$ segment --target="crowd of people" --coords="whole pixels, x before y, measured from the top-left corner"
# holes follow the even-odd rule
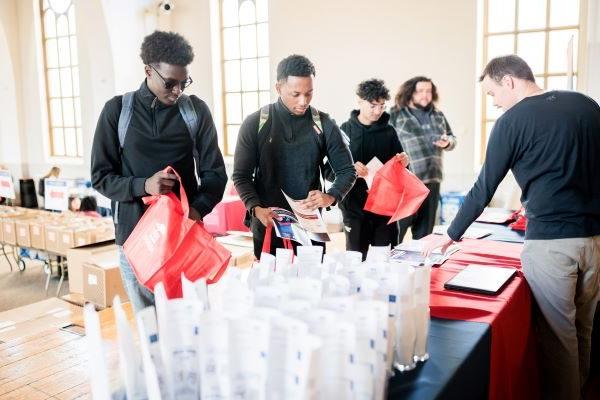
[[[443,112],[437,107],[438,89],[431,79],[420,76],[407,80],[400,88],[388,113],[386,103],[391,97],[383,81],[373,78],[357,84],[358,106],[340,127],[327,114],[312,105],[316,68],[307,57],[292,54],[279,62],[275,84],[278,99],[245,118],[239,131],[231,178],[248,212],[247,222],[253,234],[255,256],[259,257],[268,226],[272,224],[274,206],[289,209],[284,192],[312,211],[338,205],[342,211],[347,249],[365,253],[370,245],[394,245],[402,241],[409,227],[417,240],[432,232],[443,178],[443,152],[455,149],[457,140]],[[546,91],[536,85],[530,66],[518,56],[510,55],[491,59],[480,78],[483,89],[505,113],[494,124],[481,173],[445,236],[429,245],[427,252],[459,240],[469,225],[478,217],[507,173],[511,170],[523,192],[522,201],[529,219],[522,259],[523,271],[536,301],[535,325],[538,330],[544,391],[557,398],[577,398],[589,371],[591,328],[599,293],[600,247],[600,174],[600,108],[594,100],[578,92]],[[94,188],[112,201],[117,243],[121,247],[145,211],[141,197],[179,191],[178,178],[163,168],[170,165],[178,172],[191,204],[191,219],[200,220],[221,200],[228,179],[210,109],[199,97],[183,94],[192,81],[187,68],[194,58],[193,49],[181,35],[157,31],[145,38],[140,49],[145,78],[137,91],[109,99],[100,115],[93,141],[91,175]],[[383,163],[395,157],[429,188],[429,195],[415,214],[389,226],[386,218],[363,210],[367,194],[368,162],[375,156]],[[128,295],[137,311],[153,303],[153,294],[138,282],[125,256],[121,255],[121,271]],[[270,251],[282,246],[280,238],[272,236]],[[321,177],[331,181],[325,190]]]

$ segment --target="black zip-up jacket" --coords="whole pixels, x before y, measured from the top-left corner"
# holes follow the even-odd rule
[[[218,146],[217,132],[209,109],[205,103],[196,96],[190,96],[199,120],[199,128],[196,138],[196,146],[199,158],[197,168],[200,185],[196,179],[194,172],[193,144],[191,136],[177,106],[167,106],[161,103],[149,89],[144,81],[135,93],[132,116],[122,151],[119,144],[117,127],[122,104],[122,96],[116,96],[106,103],[98,121],[93,141],[91,160],[91,175],[93,187],[111,200],[113,212],[115,212],[115,203],[119,202],[118,213],[115,217],[116,242],[119,246],[125,242],[146,209],[141,198],[148,195],[145,191],[145,180],[170,165],[180,174],[190,205],[203,216],[209,213],[222,198],[227,180],[223,158]]]
[[[358,120],[359,110],[353,110],[348,121],[344,122],[341,126],[342,131],[348,136],[350,149],[355,162],[360,162],[366,165],[373,157],[377,157],[384,164],[397,154],[404,151],[393,126],[389,125],[390,116],[386,111],[382,114],[378,121],[369,126],[364,125]],[[365,215],[363,210],[368,194],[368,189],[365,179],[359,178],[344,200],[339,205],[345,220],[350,219],[360,219]]]
[[[302,116],[296,116],[290,113],[282,102],[280,100],[270,106],[269,118],[259,135],[258,130],[260,111],[255,112],[245,119],[239,131],[234,158],[234,169],[232,179],[239,194],[249,211],[253,206],[290,208],[281,191],[285,191],[293,199],[305,199],[310,190],[321,190],[320,171],[324,157],[327,157],[335,173],[335,180],[327,192],[339,202],[343,199],[354,183],[356,176],[350,152],[337,125],[324,113],[320,113],[323,130],[322,134],[316,130],[309,110]]]

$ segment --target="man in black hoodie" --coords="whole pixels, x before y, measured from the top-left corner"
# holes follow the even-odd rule
[[[356,178],[351,155],[339,129],[327,114],[318,111],[310,106],[313,94],[314,65],[305,56],[291,55],[278,63],[276,88],[279,95],[278,101],[248,116],[241,125],[236,146],[232,179],[239,194],[251,216],[251,229],[253,233],[255,256],[260,257],[266,226],[272,225],[272,218],[276,217],[270,207],[277,207],[291,210],[281,190],[294,199],[303,199],[302,205],[312,210],[327,207],[342,200],[354,183]],[[324,194],[320,180],[320,170],[326,156],[336,176],[331,187]],[[283,246],[280,239],[273,235],[270,251]]]
[[[156,31],[144,39],[141,49],[141,57],[145,67],[146,78],[137,91],[115,97],[107,102],[99,118],[94,138],[91,157],[91,174],[93,187],[111,200],[116,232],[116,242],[119,246],[121,274],[128,296],[136,311],[153,304],[153,294],[138,282],[121,248],[146,210],[142,200],[143,196],[180,192],[175,175],[161,171],[170,165],[180,174],[184,188],[190,202],[190,219],[199,220],[209,213],[222,198],[227,179],[222,155],[218,147],[217,135],[210,111],[205,103],[197,97],[183,95],[183,90],[193,82],[186,69],[193,59],[193,50],[184,38],[176,33]]]
[[[350,148],[358,177],[354,186],[340,205],[343,216],[347,250],[361,251],[364,260],[370,245],[378,246],[397,245],[397,224],[388,224],[389,217],[382,216],[363,210],[367,197],[367,184],[365,178],[369,172],[366,166],[375,156],[384,164],[392,158],[396,156],[405,168],[409,162],[408,154],[404,153],[395,130],[389,123],[390,115],[384,111],[386,102],[390,97],[389,92],[382,80],[372,79],[360,83],[357,90],[359,110],[352,110],[349,120],[341,124],[342,131],[347,134],[350,142]]]

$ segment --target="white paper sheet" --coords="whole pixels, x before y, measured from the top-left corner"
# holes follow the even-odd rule
[[[368,173],[367,177],[364,178],[367,184],[368,189],[370,189],[372,185],[372,183],[376,173],[382,168],[384,164],[376,157],[374,157],[365,165],[368,169]]]

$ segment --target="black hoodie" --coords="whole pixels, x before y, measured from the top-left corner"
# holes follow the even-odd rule
[[[282,193],[282,190],[294,199],[304,199],[311,190],[321,190],[320,171],[322,161],[325,155],[334,172],[334,183],[326,192],[340,202],[351,188],[356,178],[353,162],[348,148],[337,125],[324,112],[320,113],[323,129],[322,133],[316,132],[310,110],[301,116],[292,115],[280,99],[271,105],[269,118],[259,135],[257,134],[260,116],[260,111],[251,114],[244,121],[239,131],[234,158],[234,168],[232,179],[248,211],[254,206],[290,208]],[[324,135],[322,150],[318,144],[319,138],[315,135]]]
[[[359,110],[353,110],[348,121],[344,122],[341,126],[342,131],[346,133],[350,141],[349,145],[354,162],[358,161],[366,165],[373,157],[377,157],[384,164],[392,158],[395,154],[404,152],[393,126],[389,125],[390,115],[385,111],[378,121],[368,126],[364,125],[358,120]],[[361,219],[364,215],[363,208],[366,202],[368,189],[366,182],[363,178],[358,178],[355,184],[346,197],[340,204],[340,208],[343,213],[344,219]]]
[[[191,206],[203,216],[209,213],[222,198],[227,180],[223,158],[218,146],[217,134],[210,111],[206,104],[196,96],[190,95],[200,123],[196,138],[196,145],[199,157],[197,171],[201,183],[199,186],[194,173],[193,142],[177,106],[167,106],[159,102],[144,81],[134,96],[133,113],[124,145],[121,152],[118,136],[118,121],[121,110],[122,96],[116,96],[106,103],[98,121],[93,142],[91,158],[91,175],[93,187],[112,201],[113,213],[115,209],[115,202],[119,202],[116,229],[116,242],[119,246],[124,243],[146,210],[141,198],[147,195],[145,188],[145,180],[167,166],[172,166],[180,175]]]

